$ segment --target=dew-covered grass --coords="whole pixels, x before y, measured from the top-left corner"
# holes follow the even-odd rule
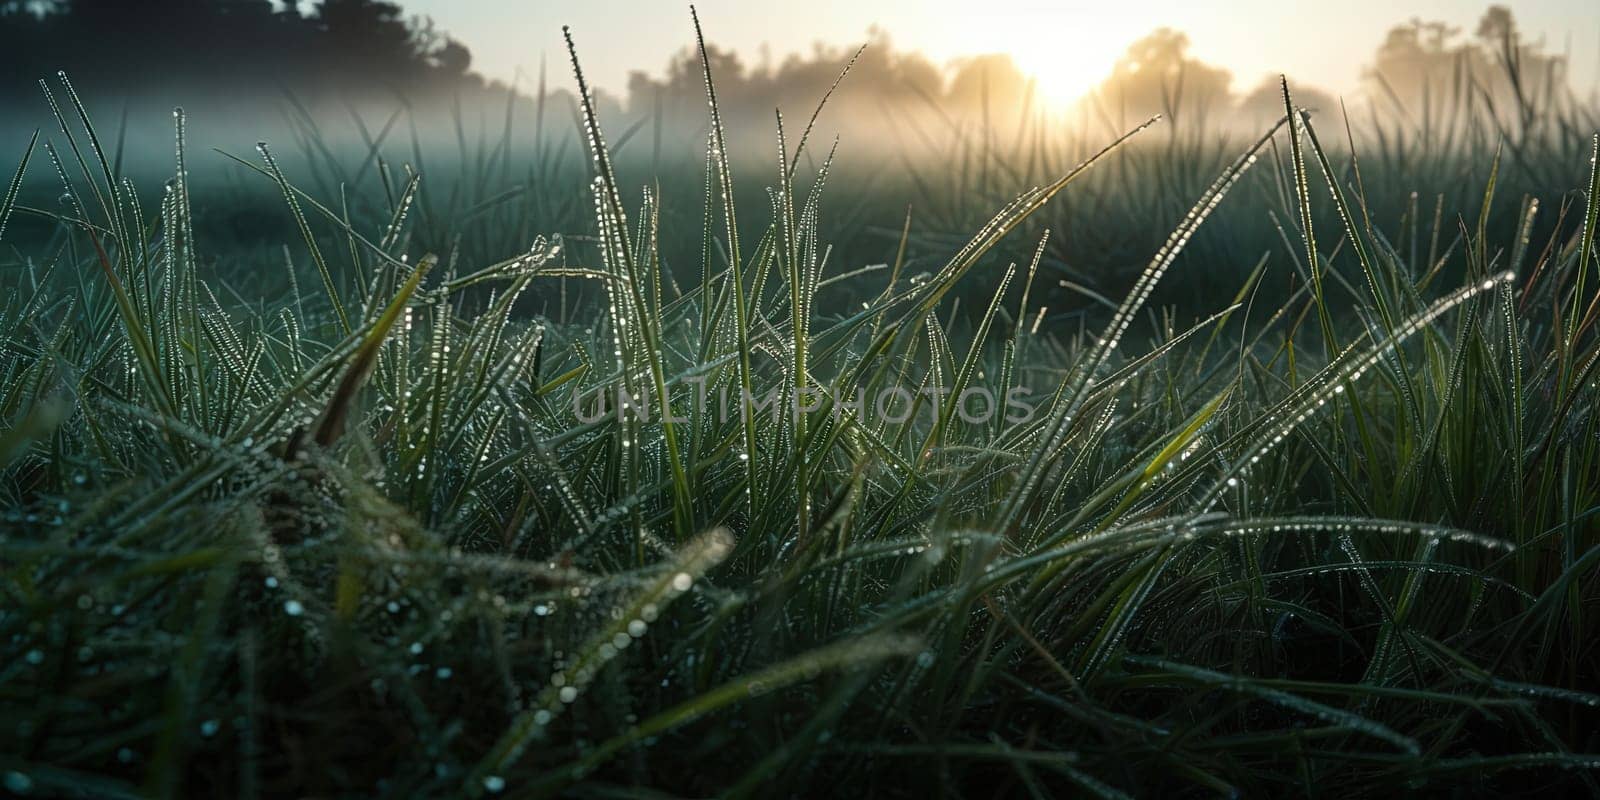
[[[619,182],[602,131],[589,127],[593,182],[565,189],[590,207],[587,236],[534,235],[519,257],[489,264],[416,245],[414,203],[423,177],[396,168],[384,223],[353,220],[342,198],[303,190],[264,145],[250,165],[297,230],[284,293],[248,294],[259,282],[209,263],[194,229],[181,111],[173,176],[153,208],[117,172],[65,76],[50,86],[58,129],[28,145],[0,208],[4,300],[0,307],[0,774],[6,794],[98,796],[829,795],[951,796],[1599,791],[1596,571],[1600,566],[1600,356],[1595,145],[1538,198],[1496,193],[1497,159],[1476,196],[1451,200],[1481,213],[1388,233],[1363,196],[1374,167],[1329,151],[1285,88],[1285,113],[1178,213],[1124,299],[1066,324],[1044,316],[1034,292],[1049,235],[1022,226],[1149,124],[1005,204],[931,269],[905,269],[905,233],[876,268],[830,260],[826,152],[783,118],[768,173],[732,175],[709,67],[710,115],[698,275],[662,267],[659,192]],[[1251,170],[1273,170],[1295,213],[1281,218],[1286,248],[1236,287],[1235,301],[1196,307],[1149,302],[1194,235],[1259,211],[1227,197]],[[946,401],[972,390],[1029,392],[1033,414],[971,418]],[[57,173],[64,212],[18,204],[22,174]],[[805,413],[726,414],[718,397],[807,397]],[[14,213],[57,226],[48,246],[22,253],[3,237]],[[622,391],[654,412],[593,417],[571,399]],[[870,288],[848,304],[816,301],[844,278]],[[1499,241],[1486,220],[1511,206],[1522,235]],[[876,414],[871,399],[900,388],[913,413]],[[960,310],[954,300],[981,272],[994,293]],[[770,188],[766,206],[732,203],[741,180]]]

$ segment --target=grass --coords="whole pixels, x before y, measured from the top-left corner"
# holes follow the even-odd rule
[[[354,222],[342,202],[300,189],[265,146],[250,167],[281,198],[308,272],[282,298],[242,297],[200,257],[179,114],[176,175],[151,209],[106,159],[81,102],[62,78],[58,141],[41,144],[70,204],[58,214],[3,199],[0,226],[16,211],[60,226],[47,250],[7,265],[0,352],[4,525],[0,541],[0,774],[7,792],[98,796],[818,794],[838,790],[904,795],[1597,791],[1596,596],[1600,525],[1595,146],[1541,204],[1497,191],[1498,159],[1465,218],[1386,236],[1364,195],[1374,167],[1331,153],[1285,87],[1285,120],[1234,154],[1107,314],[1044,319],[1036,297],[1049,236],[1027,226],[1150,126],[1138,127],[1006,204],[933,270],[909,272],[905,229],[878,270],[832,259],[822,205],[830,162],[804,137],[780,141],[767,206],[739,204],[708,66],[712,111],[696,281],[663,267],[660,192],[623,187],[599,127],[592,126],[589,236],[531,238],[516,258],[490,263],[414,245],[419,178],[396,181],[380,224]],[[1191,239],[1250,210],[1225,197],[1250,169],[1273,169],[1288,201],[1278,262],[1253,269],[1229,303],[1192,308],[1149,305]],[[713,395],[817,393],[811,414],[723,415],[694,401],[701,386]],[[933,395],[1029,388],[1037,414],[973,422]],[[585,420],[570,396],[620,390],[674,412]],[[901,387],[918,397],[914,415],[835,413],[853,397]],[[592,285],[556,319],[526,313],[532,301]],[[1515,207],[1519,236],[1492,241],[1490,217]],[[959,314],[955,299],[990,274],[993,293]],[[844,302],[817,302],[844,280],[875,287]],[[1436,248],[1396,246],[1422,233]],[[17,176],[42,156],[30,143]]]

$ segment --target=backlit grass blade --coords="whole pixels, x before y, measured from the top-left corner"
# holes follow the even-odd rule
[[[32,135],[3,197],[0,197],[0,240],[3,240],[6,226],[14,207],[26,169],[39,137],[39,133],[36,129]]]

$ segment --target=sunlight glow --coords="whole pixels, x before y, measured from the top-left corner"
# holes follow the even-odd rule
[[[947,11],[958,23],[947,30],[934,49],[1008,53],[1021,71],[1036,80],[1036,96],[1046,110],[1059,111],[1067,108],[1097,87],[1110,73],[1127,46],[1152,26],[1149,13],[1105,3],[1024,3],[980,10],[966,4],[952,4]]]
[[[1088,94],[1110,74],[1113,66],[1127,43],[1104,38],[1089,38],[1078,41],[1069,46],[1053,41],[1051,31],[1041,30],[1023,40],[1014,42],[1010,53],[1020,69],[1035,80],[1036,97],[1051,111],[1065,109]]]

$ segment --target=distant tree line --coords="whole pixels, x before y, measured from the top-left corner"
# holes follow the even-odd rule
[[[304,14],[293,2],[276,6],[268,0],[0,0],[0,47],[8,77],[0,93],[35,92],[31,79],[67,69],[76,81],[101,93],[136,94],[156,85],[209,97],[219,93],[255,95],[263,91],[325,89],[368,91],[387,88],[409,91],[479,84],[482,80],[471,72],[471,54],[464,45],[437,31],[427,18],[407,17],[399,4],[380,0],[323,0]]]
[[[1547,51],[1543,42],[1525,40],[1508,8],[1491,5],[1470,37],[1446,23],[1414,19],[1391,29],[1363,72],[1363,93],[1374,100],[1411,109],[1470,103],[1505,111],[1571,101],[1567,56]],[[1118,126],[1160,113],[1179,125],[1209,123],[1240,114],[1251,124],[1283,114],[1277,75],[1260,76],[1259,82],[1236,91],[1231,72],[1190,56],[1188,35],[1161,27],[1129,46],[1080,108]],[[960,60],[943,69],[918,53],[895,49],[884,31],[874,30],[838,102],[876,115],[893,108],[935,107],[952,116],[984,114],[999,123],[1029,104],[1030,80],[1004,53]],[[793,55],[775,64],[768,57],[752,65],[735,53],[712,47],[710,53],[720,96],[730,108],[759,107],[769,116],[774,105],[800,109],[827,90],[851,51],[817,45],[809,55]],[[632,113],[648,112],[662,104],[685,114],[699,114],[704,99],[697,53],[684,49],[660,76],[634,72],[628,85],[627,106]],[[1339,101],[1314,86],[1294,85],[1299,104],[1334,111]]]
[[[504,102],[510,87],[473,73],[471,52],[423,17],[408,16],[399,3],[385,0],[323,0],[309,7],[263,0],[0,0],[0,49],[9,79],[0,83],[0,100],[38,96],[32,80],[65,68],[93,97],[136,98],[158,88],[164,101],[225,104],[284,94],[418,102],[433,97]],[[1566,57],[1525,39],[1507,7],[1491,6],[1470,36],[1443,23],[1414,20],[1391,29],[1364,72],[1365,96],[1411,115],[1470,102],[1513,119],[1530,108],[1572,101]],[[876,136],[887,131],[904,144],[944,122],[967,126],[979,122],[1003,129],[1039,111],[1029,78],[1004,54],[981,55],[942,65],[892,42],[887,31],[875,28],[832,106],[834,124]],[[1076,111],[1118,129],[1160,112],[1179,128],[1203,129],[1218,121],[1237,120],[1253,128],[1282,113],[1276,75],[1236,90],[1232,73],[1191,56],[1186,34],[1162,27],[1130,45]],[[733,126],[770,133],[775,106],[802,117],[831,86],[855,49],[815,44],[809,52],[774,60],[764,47],[755,58],[712,44],[708,49],[725,114]],[[655,120],[660,131],[694,134],[705,126],[704,91],[698,52],[686,46],[658,73],[634,72],[619,93],[598,92],[597,105],[608,124]],[[1313,87],[1295,85],[1298,102],[1315,109],[1336,110],[1339,101]],[[571,114],[571,93],[557,90],[548,95],[558,117]],[[563,88],[565,75],[551,74],[547,84]]]

